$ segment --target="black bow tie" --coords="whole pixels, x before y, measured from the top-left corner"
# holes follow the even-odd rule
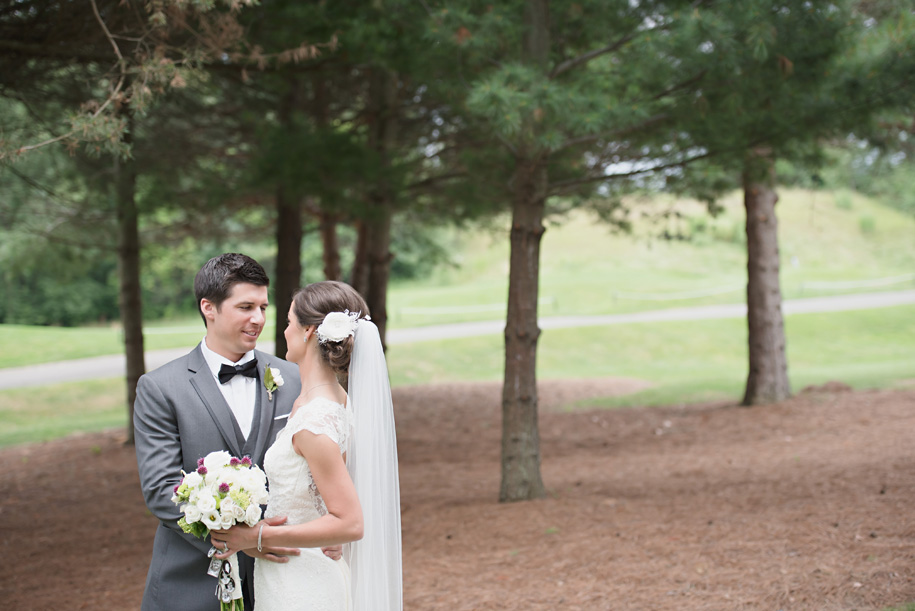
[[[256,358],[240,365],[234,365],[222,364],[218,376],[219,382],[224,385],[237,374],[252,378],[257,378],[257,361]]]

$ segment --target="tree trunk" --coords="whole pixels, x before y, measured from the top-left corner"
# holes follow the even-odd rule
[[[340,260],[339,243],[337,233],[337,221],[334,216],[326,212],[321,212],[319,215],[319,228],[322,244],[323,271],[326,280],[334,280],[338,281],[342,279],[342,274]]]
[[[749,162],[743,176],[748,260],[747,300],[749,340],[749,371],[743,405],[766,404],[783,400],[791,396],[788,377],[779,275],[779,259],[777,225],[775,207],[778,197],[774,189],[774,163],[768,152],[757,152]],[[760,162],[763,166],[761,172],[754,167]]]
[[[378,218],[372,219],[368,226],[368,258],[369,264],[368,287],[365,297],[371,313],[372,319],[378,328],[383,346],[386,350],[386,326],[387,314],[386,303],[387,291],[390,275],[390,263],[393,257],[390,250],[391,216],[390,207],[379,203],[378,210]]]
[[[515,154],[510,251],[509,289],[505,335],[505,364],[502,403],[502,431],[500,503],[540,498],[546,495],[540,472],[540,450],[536,369],[537,344],[540,332],[537,319],[540,243],[544,230],[543,221],[548,180],[545,154],[527,151],[523,141]],[[523,62],[546,71],[549,55],[549,9],[547,0],[528,0],[524,7],[522,53]],[[536,125],[527,127],[533,137]]]
[[[319,230],[322,246],[323,272],[326,280],[342,281],[342,274],[340,262],[339,244],[337,234],[337,217],[330,212],[321,209],[320,202],[315,198],[310,198],[308,208],[313,211],[319,222]],[[326,84],[326,76],[320,71],[316,71],[312,76],[313,97],[311,111],[315,125],[324,130],[329,122],[329,97]]]
[[[398,124],[396,111],[398,79],[397,74],[376,66],[371,72],[369,84],[370,112],[369,146],[378,153],[382,170],[379,174],[379,179],[369,195],[367,212],[364,218],[365,243],[368,273],[365,297],[370,309],[372,318],[379,330],[382,343],[386,348],[385,340],[387,312],[386,306],[387,288],[390,276],[390,263],[393,257],[390,251],[391,222],[395,198],[387,169],[391,167],[391,156],[396,146]]]
[[[369,277],[368,238],[368,230],[365,222],[360,220],[356,222],[357,240],[355,246],[354,259],[350,279],[350,283],[356,291],[364,296],[368,293]]]
[[[537,318],[540,242],[544,232],[543,219],[546,195],[547,174],[543,162],[518,159],[514,176],[514,196],[512,216],[508,305],[505,332],[505,363],[502,405],[503,420],[502,441],[502,473],[500,502],[524,500],[544,497],[545,491],[540,472],[540,456],[536,370],[536,352],[540,331]]]
[[[285,359],[287,348],[284,332],[286,327],[285,321],[292,299],[293,292],[300,286],[302,270],[301,259],[301,246],[303,234],[301,205],[298,198],[290,196],[282,184],[276,189],[277,225],[276,231],[277,249],[276,268],[274,282],[274,298],[276,310],[275,346],[274,354]]]
[[[132,445],[134,441],[133,414],[138,380],[145,372],[145,360],[142,315],[142,301],[140,277],[140,245],[138,227],[138,212],[135,199],[136,183],[136,167],[134,161],[115,157],[113,166],[118,230],[118,250],[119,306],[125,346],[128,418],[126,443]],[[125,140],[129,145],[132,131],[132,118],[128,116],[129,128],[125,135]]]
[[[277,244],[276,267],[274,281],[274,299],[276,311],[275,338],[274,354],[285,359],[287,348],[284,332],[286,325],[288,311],[292,301],[293,292],[300,286],[302,273],[301,256],[301,249],[303,233],[302,225],[303,221],[301,200],[290,192],[281,176],[276,188],[275,199],[277,215],[276,240]],[[298,107],[302,98],[301,83],[293,76],[286,76],[288,89],[280,104],[278,115],[280,123],[290,130],[294,129],[292,114]]]

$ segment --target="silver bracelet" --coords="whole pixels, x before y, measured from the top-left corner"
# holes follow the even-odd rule
[[[262,537],[264,526],[263,522],[259,528],[257,542],[257,550],[258,552],[262,552]]]

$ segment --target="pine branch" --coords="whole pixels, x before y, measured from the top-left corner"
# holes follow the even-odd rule
[[[554,79],[564,73],[580,65],[588,62],[598,57],[617,50],[643,32],[637,32],[628,35],[613,43],[602,48],[593,50],[589,52],[563,62],[556,66],[549,75],[549,79]]]
[[[608,132],[580,137],[568,140],[555,149],[554,153],[568,148],[601,140],[607,140],[639,131],[658,123],[665,121],[670,116],[665,113],[661,113],[647,119],[639,124],[625,128]]]
[[[460,178],[468,176],[467,171],[455,171],[426,178],[406,185],[405,190],[412,191],[428,188],[426,187],[435,187],[442,182],[456,178]]]
[[[5,169],[33,188],[44,193],[53,199],[70,206],[79,207],[80,203],[74,200],[62,196],[49,187],[43,185],[34,179],[19,171],[13,165],[9,164],[4,166]]]
[[[110,55],[92,50],[75,50],[71,47],[23,43],[15,40],[0,39],[0,53],[16,53],[33,57],[57,58],[73,62],[102,62],[111,60]]]
[[[606,182],[614,179],[625,178],[649,173],[661,170],[684,166],[690,163],[713,156],[716,153],[710,152],[707,152],[682,160],[638,170],[616,174],[605,174],[561,181],[548,185],[548,191],[551,196],[561,195],[574,187],[597,182]]]

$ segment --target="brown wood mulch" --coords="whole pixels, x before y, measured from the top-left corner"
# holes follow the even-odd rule
[[[730,404],[571,412],[562,407],[583,398],[638,390],[639,381],[610,379],[542,383],[541,393],[542,474],[549,492],[547,499],[499,505],[500,393],[499,384],[454,384],[396,389],[403,512],[405,606],[406,610],[717,609],[879,609],[915,600],[915,389],[850,392],[840,384],[807,390],[780,404],[749,409]],[[132,448],[124,447],[119,430],[0,450],[0,599],[5,609],[137,609],[141,597],[156,522],[143,506]]]

